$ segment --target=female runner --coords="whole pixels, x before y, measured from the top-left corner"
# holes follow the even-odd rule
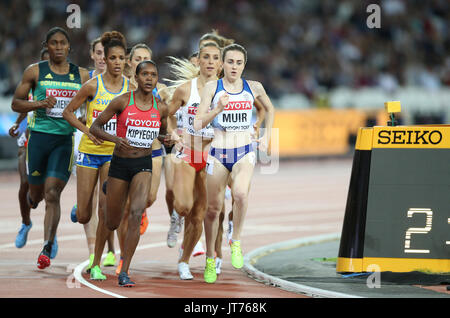
[[[255,154],[252,148],[252,136],[253,128],[251,124],[252,111],[254,100],[259,100],[266,111],[266,134],[258,140],[260,151],[266,151],[270,139],[274,113],[274,108],[262,85],[255,81],[247,81],[241,78],[247,59],[247,52],[243,47],[237,44],[232,44],[224,48],[222,54],[224,73],[224,77],[217,81],[208,82],[201,94],[201,101],[194,122],[194,129],[199,130],[212,122],[214,129],[214,136],[209,153],[207,165],[207,188],[208,206],[204,224],[207,249],[206,253],[207,257],[204,278],[207,283],[214,283],[217,278],[214,256],[214,250],[217,236],[219,215],[222,209],[225,191],[229,176],[231,180],[231,189],[233,200],[233,219],[234,227],[231,246],[231,263],[236,268],[240,268],[244,265],[240,241],[242,226],[248,206],[248,195],[251,179],[256,161]],[[212,110],[208,111],[211,105]]]
[[[70,124],[84,133],[81,139],[77,161],[77,219],[79,223],[85,224],[90,221],[92,214],[92,204],[94,192],[98,179],[102,185],[107,176],[115,144],[107,141],[104,142],[95,137],[89,132],[89,128],[114,97],[118,96],[128,91],[128,79],[122,74],[125,65],[126,41],[121,32],[113,31],[104,33],[100,39],[104,49],[106,66],[106,72],[90,80],[83,86],[64,111],[63,115]],[[98,280],[107,279],[101,272],[99,264],[105,243],[100,237],[104,237],[104,218],[105,194],[99,190],[98,222],[94,257],[90,273],[91,279]],[[73,113],[85,102],[87,102],[87,121],[85,126]],[[116,134],[116,119],[114,118],[103,126],[105,132],[114,135]]]
[[[128,269],[140,237],[139,228],[143,211],[147,206],[151,182],[152,161],[151,157],[153,141],[158,137],[159,133],[165,134],[167,126],[167,105],[153,96],[152,92],[158,82],[158,73],[155,63],[151,61],[143,61],[137,65],[135,79],[138,85],[136,90],[119,96],[112,100],[108,106],[94,122],[90,129],[91,133],[97,138],[115,143],[115,146],[108,175],[106,198],[106,213],[105,217],[106,231],[112,231],[118,228],[122,220],[128,197],[130,204],[126,237],[124,242],[123,261],[121,271],[118,278],[119,286],[130,287],[135,285],[128,276]],[[111,135],[101,129],[113,116],[117,116],[117,136]]]

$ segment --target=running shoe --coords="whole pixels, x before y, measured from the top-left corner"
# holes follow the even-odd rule
[[[15,245],[17,248],[21,248],[25,246],[26,245],[28,233],[32,227],[32,223],[31,220],[29,225],[26,225],[22,223],[22,225],[16,237],[15,244]]]
[[[188,264],[184,262],[180,262],[179,264],[178,262],[178,272],[181,280],[191,280],[193,279],[193,275],[191,273],[189,268],[189,264]]]
[[[214,258],[208,258],[207,256],[206,260],[206,264],[204,274],[204,279],[206,283],[213,283],[215,282],[217,278],[215,262]]]
[[[169,248],[174,248],[177,242],[177,234],[179,231],[177,232],[177,226],[179,223],[179,218],[180,218],[177,212],[175,211],[174,210],[170,218],[170,226],[167,237],[167,244]]]
[[[90,279],[93,280],[106,280],[107,277],[106,276],[102,274],[100,267],[97,265],[92,268],[91,267],[90,274]]]
[[[143,235],[146,231],[147,228],[149,224],[148,218],[146,212],[146,210],[145,209],[142,215],[140,226],[140,235]]]
[[[233,241],[231,245],[231,260],[233,267],[239,269],[243,267],[243,257],[240,244],[240,241]]]
[[[217,257],[216,258],[216,273],[217,275],[221,273],[221,271],[222,259]]]
[[[192,255],[194,257],[195,257],[206,254],[204,249],[201,241],[198,241],[193,250]]]
[[[55,234],[54,240],[52,246],[50,257],[52,259],[54,259],[56,257],[58,250],[58,246],[57,237]]]
[[[114,266],[116,262],[115,254],[111,251],[109,251],[106,256],[103,262],[103,266],[107,267],[110,266]]]
[[[133,287],[135,286],[135,282],[131,281],[129,277],[128,278],[128,274],[124,272],[120,272],[118,279],[118,282],[119,286],[124,287]]]
[[[50,256],[50,251],[49,253],[50,248],[47,243],[47,245],[45,245],[38,258],[37,263],[39,269],[45,269],[45,268],[50,266],[51,265]]]
[[[94,254],[90,254],[89,259],[89,263],[87,269],[86,267],[86,272],[89,273],[90,273],[92,265],[93,265],[94,258]]]
[[[76,212],[77,208],[77,204],[75,204],[72,209],[71,212],[71,220],[73,223],[77,223],[78,222]]]
[[[177,212],[178,219],[177,220],[176,228],[175,232],[178,233],[180,233],[182,231],[184,224],[184,217],[180,217]]]
[[[228,223],[227,236],[228,243],[230,246],[232,242],[233,226],[233,221],[229,221]]]

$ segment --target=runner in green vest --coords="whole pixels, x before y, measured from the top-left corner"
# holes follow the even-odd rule
[[[50,259],[56,256],[57,246],[55,238],[60,217],[60,196],[71,174],[73,153],[73,137],[74,129],[62,116],[62,112],[84,82],[90,78],[87,70],[71,63],[67,59],[70,49],[70,41],[67,33],[63,28],[55,27],[48,31],[44,43],[49,53],[49,61],[44,61],[28,66],[25,70],[21,81],[16,89],[11,106],[13,111],[22,113],[32,111],[33,115],[30,120],[29,125],[30,132],[27,151],[27,172],[29,184],[27,199],[31,208],[36,208],[40,200],[45,199],[44,239],[44,247],[38,258],[38,268],[43,269],[50,266]],[[31,88],[33,92],[33,102],[28,101],[28,94]]]

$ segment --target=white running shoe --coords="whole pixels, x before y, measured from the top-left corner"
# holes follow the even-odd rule
[[[195,257],[206,254],[204,249],[201,241],[198,241],[193,250],[192,255],[194,257]]]
[[[231,244],[232,237],[233,231],[233,221],[229,221],[228,224],[227,235],[227,239],[230,246]]]
[[[181,280],[192,280],[193,278],[189,268],[189,264],[188,264],[184,262],[180,262],[182,263],[178,263],[178,272]]]
[[[216,257],[215,261],[216,265],[216,274],[220,274],[221,272],[222,259],[217,257]]]
[[[177,217],[176,227],[175,231],[176,233],[180,233],[182,231],[184,224],[184,217],[180,217],[177,212],[174,211],[173,213],[176,213]]]
[[[170,227],[167,236],[167,243],[168,247],[172,248],[176,245],[177,241],[177,237],[179,232],[175,231],[177,230],[177,223],[179,223],[179,216],[174,210],[170,218]]]

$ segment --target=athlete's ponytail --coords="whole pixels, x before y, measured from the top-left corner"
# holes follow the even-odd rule
[[[127,47],[126,40],[123,34],[117,31],[111,31],[109,32],[105,32],[101,37],[101,42],[104,48],[104,54],[107,58],[109,49],[113,47],[123,47],[125,54],[127,50]]]

